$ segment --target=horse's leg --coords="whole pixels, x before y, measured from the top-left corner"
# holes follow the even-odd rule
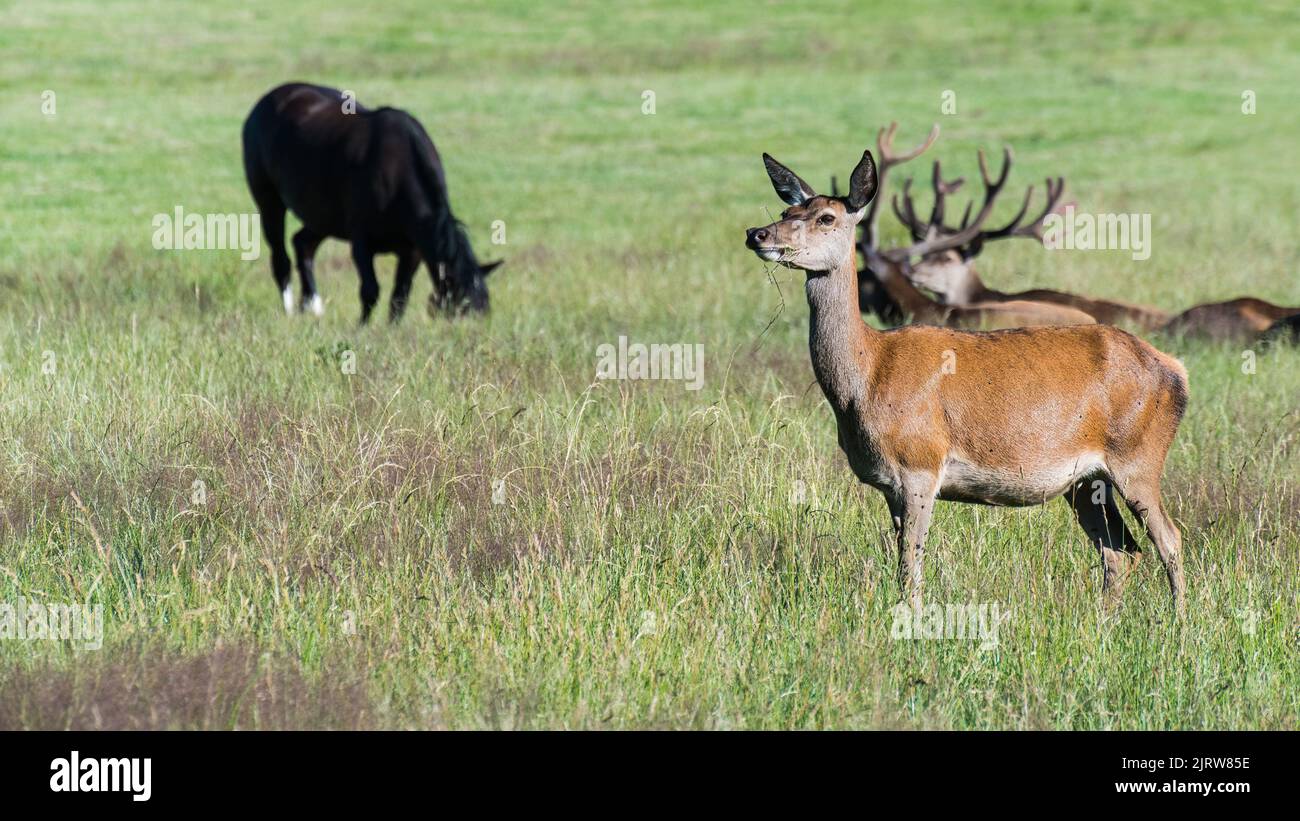
[[[413,247],[405,249],[400,252],[396,271],[395,284],[394,290],[390,298],[390,322],[397,322],[402,317],[407,305],[414,275],[419,266],[420,256]]]
[[[293,245],[302,289],[301,298],[301,307],[304,312],[309,311],[317,316],[323,315],[323,302],[317,291],[314,279],[314,256],[324,236],[304,226],[293,237]]]
[[[373,253],[365,242],[361,240],[354,240],[351,245],[352,257],[356,266],[361,280],[360,295],[362,310],[360,321],[363,325],[367,322],[374,307],[378,300],[380,290],[373,266]]]
[[[286,249],[284,240],[286,207],[274,188],[268,184],[254,185],[250,183],[251,192],[260,213],[260,219],[266,240],[271,250],[272,271],[277,287],[281,293],[285,312],[290,315],[295,311],[290,284],[292,265]]]
[[[430,216],[418,217],[414,215],[421,212],[420,203],[413,203],[411,213],[404,226],[407,238],[414,247],[416,269],[422,260],[428,269],[433,289],[429,299],[430,314],[444,307],[448,299],[449,287],[445,263],[446,251],[435,238],[438,234],[437,224]]]
[[[442,310],[448,306],[450,299],[450,286],[446,263],[439,262],[431,263],[426,263],[433,287],[429,300],[431,313]]]

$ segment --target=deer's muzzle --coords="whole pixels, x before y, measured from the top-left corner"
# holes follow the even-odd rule
[[[766,261],[773,262],[778,261],[783,253],[781,249],[771,244],[775,238],[774,233],[769,226],[760,228],[750,228],[746,230],[746,246],[755,252],[758,256]]]

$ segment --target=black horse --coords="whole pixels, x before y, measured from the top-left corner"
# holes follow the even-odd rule
[[[372,262],[375,253],[395,253],[398,257],[395,286],[390,300],[390,320],[399,320],[407,304],[414,273],[423,258],[433,281],[432,307],[460,312],[489,308],[485,276],[500,263],[479,265],[463,227],[450,210],[443,168],[433,142],[419,122],[407,112],[392,108],[367,109],[339,90],[295,82],[272,89],[251,110],[242,131],[245,173],[272,253],[272,270],[287,312],[292,313],[291,264],[284,243],[286,207],[304,224],[292,239],[302,286],[301,307],[320,315],[323,307],[313,277],[313,257],[326,236],[348,240],[360,278],[361,321],[366,323],[380,294]]]

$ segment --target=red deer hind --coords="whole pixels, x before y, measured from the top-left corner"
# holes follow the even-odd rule
[[[1114,326],[1094,325],[972,332],[917,325],[879,332],[862,321],[859,306],[854,234],[878,188],[877,172],[870,152],[864,152],[844,197],[818,195],[806,182],[765,153],[764,162],[777,193],[788,206],[776,223],[747,230],[746,245],[762,259],[805,271],[810,317],[809,349],[814,373],[836,417],[839,443],[857,477],[885,495],[897,537],[899,582],[903,598],[914,608],[922,605],[922,553],[935,499],[995,505],[1036,505],[1064,493],[1091,543],[1100,549],[1106,603],[1118,604],[1124,580],[1140,556],[1137,542],[1125,527],[1113,497],[1117,493],[1144,525],[1164,564],[1176,611],[1183,611],[1185,590],[1180,533],[1162,506],[1160,487],[1164,463],[1188,399],[1187,376],[1179,362]]]

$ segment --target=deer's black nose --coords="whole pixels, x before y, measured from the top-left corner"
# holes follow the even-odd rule
[[[746,233],[747,238],[746,243],[749,248],[757,247],[767,241],[770,233],[764,228],[749,228]]]

